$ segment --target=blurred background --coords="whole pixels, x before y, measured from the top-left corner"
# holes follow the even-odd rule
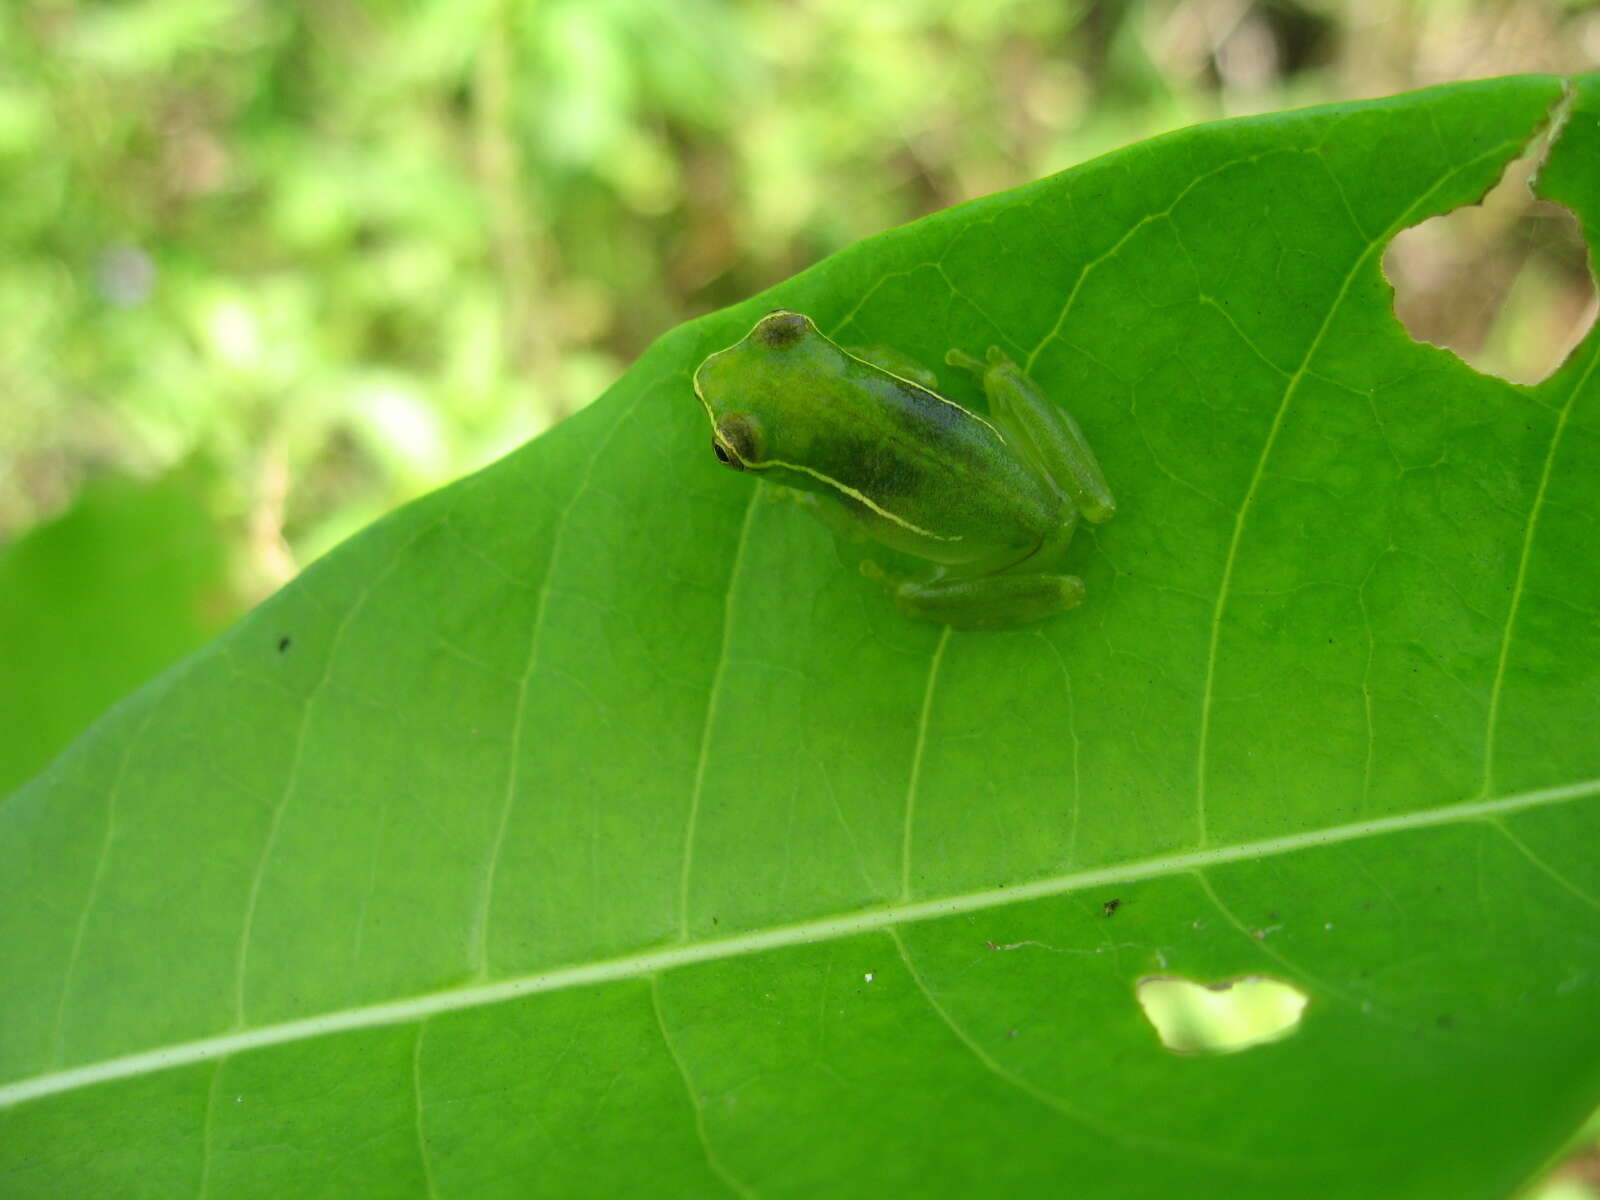
[[[229,538],[244,597],[259,598],[316,555],[398,503],[495,459],[596,396],[652,339],[686,319],[743,298],[863,237],[973,197],[1019,185],[1154,133],[1210,119],[1520,71],[1578,72],[1600,63],[1600,4],[1358,0],[1146,0],[1120,4],[1054,0],[262,0],[7,0],[0,20],[0,546],[67,510],[100,480],[155,482],[176,469]]]
[[[1524,71],[1573,73],[1600,65],[1600,3],[1584,0],[593,0],[5,0],[0,5],[0,680],[0,795],[27,778],[109,703],[217,631],[332,545],[396,505],[495,459],[596,397],[651,340],[686,319],[744,298],[861,238],[971,198],[1018,185],[1159,132],[1206,120]],[[1583,249],[1569,221],[1508,186],[1500,203],[1415,230],[1388,254],[1413,330],[1513,379],[1547,374],[1594,313]],[[1547,1200],[1600,1197],[1600,1154],[1581,1152],[1539,1191]]]

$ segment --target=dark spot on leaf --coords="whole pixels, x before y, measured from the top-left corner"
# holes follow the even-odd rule
[[[285,635],[280,637],[277,644],[277,648],[280,653],[287,651],[293,642],[290,636]]]

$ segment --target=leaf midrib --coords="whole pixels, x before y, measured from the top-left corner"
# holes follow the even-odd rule
[[[1496,798],[1471,800],[1436,808],[1220,847],[1192,850],[917,902],[904,903],[699,942],[683,942],[597,962],[579,964],[499,981],[427,994],[194,1040],[0,1085],[0,1109],[63,1092],[325,1035],[407,1022],[511,1000],[523,996],[652,975],[665,970],[803,944],[814,943],[1098,887],[1193,872],[1238,861],[1261,859],[1378,836],[1431,828],[1600,796],[1600,777]]]

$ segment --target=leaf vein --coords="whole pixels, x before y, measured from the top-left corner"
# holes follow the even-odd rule
[[[1484,767],[1480,794],[1489,795],[1494,785],[1495,745],[1498,734],[1501,701],[1509,653],[1526,585],[1527,571],[1541,513],[1559,446],[1576,399],[1600,362],[1600,342],[1587,366],[1575,382],[1557,417],[1544,461],[1538,486],[1525,526],[1522,546],[1502,636],[1486,719],[1484,742]]]
[[[1600,900],[1572,881],[1537,854],[1498,817],[1490,817],[1484,819],[1507,840],[1536,868],[1568,892],[1591,908],[1600,909]]]
[[[930,662],[918,724],[904,805],[901,863],[901,901],[909,900],[911,893],[912,853],[915,804],[925,752],[929,714],[943,656],[951,636],[951,626],[944,626]]]
[[[107,794],[104,821],[104,830],[89,888],[77,921],[67,963],[63,972],[54,1023],[52,1060],[57,1066],[61,1063],[64,1051],[65,1014],[89,918],[97,902],[115,834],[115,821],[117,801],[122,789],[134,747],[147,730],[159,706],[153,701],[138,726],[130,735],[124,747],[115,778]]]
[[[422,1046],[429,1022],[424,1020],[418,1022],[413,1048],[411,1077],[415,1128],[420,1163],[430,1200],[436,1200],[439,1194],[435,1178],[425,1130],[422,1073]]]
[[[730,657],[728,652],[733,621],[733,595],[736,581],[740,574],[760,494],[759,488],[752,488],[741,524],[724,593],[724,611],[717,663],[709,692],[685,825],[678,894],[679,941],[688,940],[689,901],[694,845],[709,753],[723,684]]]
[[[786,947],[850,937],[891,926],[950,917],[1108,886],[1168,877],[1237,862],[1271,858],[1373,837],[1414,832],[1505,814],[1600,798],[1600,777],[1488,800],[1469,800],[1443,806],[1228,846],[1197,849],[907,904],[873,908],[706,941],[638,951],[612,959],[566,966],[480,985],[455,988],[157,1047],[83,1066],[0,1084],[0,1108],[97,1084],[341,1032],[398,1024],[543,993],[642,977],[688,965],[738,957]]]
[[[475,978],[489,978],[488,944],[495,883],[520,777],[522,741],[529,684],[537,667],[552,581],[573,510],[589,488],[596,464],[603,459],[610,442],[634,414],[642,398],[643,392],[621,413],[596,446],[579,481],[557,518],[546,565],[539,587],[527,655],[517,683],[517,703],[513,714],[508,751],[506,778],[495,834],[490,847],[474,920],[469,935],[469,957]]]
[[[1072,1121],[1128,1148],[1156,1149],[1180,1158],[1226,1163],[1232,1166],[1251,1166],[1235,1158],[1207,1151],[1199,1147],[1140,1134],[1111,1120],[1100,1117],[1018,1075],[996,1059],[960,1024],[937,998],[914,963],[897,925],[888,925],[885,930],[892,940],[909,976],[930,1009],[979,1064],[1004,1084]]]
[[[1425,207],[1433,196],[1456,176],[1477,167],[1483,161],[1501,156],[1521,143],[1507,141],[1443,174],[1438,181],[1417,199],[1376,238],[1369,240],[1351,265],[1292,377],[1287,382],[1235,518],[1212,615],[1201,700],[1200,725],[1196,761],[1196,825],[1201,846],[1208,840],[1207,771],[1217,659],[1220,634],[1244,527],[1291,404],[1356,278],[1374,252],[1399,230],[1411,223],[1414,214]]]
[[[710,1140],[704,1119],[704,1107],[683,1059],[668,1030],[661,1002],[659,973],[652,973],[649,979],[653,1010],[663,1044],[676,1068],[694,1116],[694,1122],[698,1140],[709,1168],[733,1195],[753,1198],[757,1193],[732,1174],[721,1161]]]
[[[235,1028],[246,1028],[244,992],[255,918],[268,863],[271,858],[288,805],[299,785],[306,736],[313,708],[332,678],[333,666],[343,639],[355,617],[413,546],[447,522],[448,514],[421,525],[394,550],[387,564],[369,579],[339,619],[329,640],[321,675],[303,700],[288,771],[282,791],[273,808],[261,854],[252,877],[236,954],[234,989]]]

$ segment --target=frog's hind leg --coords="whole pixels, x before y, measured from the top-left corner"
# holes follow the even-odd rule
[[[922,582],[893,576],[869,561],[861,564],[862,573],[882,584],[889,591],[900,611],[907,616],[960,628],[975,629],[1006,627],[1046,619],[1081,604],[1085,595],[1084,583],[1078,577],[1054,573],[1002,574],[970,578],[944,577]]]
[[[1043,466],[1086,519],[1099,524],[1114,515],[1116,505],[1094,453],[1070,413],[1054,402],[998,347],[990,347],[986,363],[956,349],[947,353],[946,362],[974,373],[984,387],[993,420],[1015,439]]]

